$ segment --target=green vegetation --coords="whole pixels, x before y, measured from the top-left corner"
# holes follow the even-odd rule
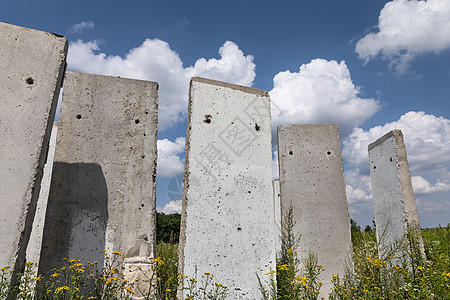
[[[177,243],[179,242],[180,228],[181,214],[171,214],[167,215],[163,213],[157,213],[156,222],[156,236],[157,244],[162,241],[166,243],[173,243],[171,242]]]
[[[121,253],[113,252],[111,257],[105,254],[105,266],[100,266],[95,261],[84,266],[79,260],[67,259],[62,269],[54,269],[49,279],[35,274],[36,265],[29,262],[25,264],[24,271],[17,276],[17,285],[10,287],[12,270],[7,267],[0,269],[0,299],[5,299],[12,293],[17,295],[17,299],[130,299],[135,295],[142,295],[144,299],[174,300],[179,286],[183,281],[186,299],[224,299],[227,294],[227,287],[215,282],[214,274],[205,273],[200,282],[177,273],[177,243],[172,241],[177,235],[171,230],[169,234],[169,242],[159,241],[156,251],[156,258],[150,258],[151,272],[142,271],[141,279],[130,282],[126,280],[121,267],[124,258]],[[372,228],[362,230],[355,222],[352,227],[353,255],[353,264],[348,266],[349,272],[343,277],[336,276],[332,279],[334,287],[329,297],[330,300],[353,299],[393,299],[450,299],[450,224],[445,228],[424,229],[421,233],[424,241],[426,260],[417,245],[417,232],[409,231],[405,239],[385,250],[383,260],[378,257],[379,246]],[[282,221],[282,248],[277,257],[277,268],[269,272],[265,278],[259,278],[260,282],[269,281],[269,288],[265,289],[261,283],[261,299],[272,300],[319,299],[319,294],[322,284],[318,277],[325,266],[321,266],[314,253],[310,253],[307,259],[301,262],[297,261],[295,251],[302,239],[292,233],[293,223],[292,212]]]

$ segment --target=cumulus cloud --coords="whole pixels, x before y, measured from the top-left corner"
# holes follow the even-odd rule
[[[157,175],[163,177],[171,177],[183,173],[184,169],[184,160],[179,155],[183,153],[185,149],[185,137],[179,137],[173,142],[167,139],[159,140],[157,142],[158,159],[157,160]]]
[[[277,74],[273,79],[274,88],[269,92],[273,103],[272,110],[272,122],[274,126],[285,124],[306,123],[337,123],[343,135],[349,134],[354,127],[361,124],[381,108],[380,104],[374,98],[360,98],[360,88],[353,83],[348,67],[344,61],[338,62],[333,60],[329,61],[322,59],[314,59],[310,63],[301,65],[299,72],[284,71]]]
[[[194,65],[185,68],[179,54],[171,49],[167,42],[157,39],[146,39],[141,45],[130,50],[124,57],[104,54],[100,50],[100,43],[96,41],[86,42],[79,40],[70,44],[68,56],[68,67],[73,70],[96,74],[118,76],[144,80],[155,81],[159,83],[159,129],[164,130],[186,119],[187,109],[189,79],[194,76],[201,76],[232,83],[251,86],[255,77],[255,65],[253,61],[253,56],[244,54],[234,42],[226,41],[219,49],[220,59],[213,58],[209,59],[199,58]]]
[[[430,183],[424,178],[420,176],[412,176],[412,183],[415,195],[431,194],[429,193],[443,192],[450,191],[450,184],[443,182],[437,182],[437,183],[433,185]]]
[[[349,137],[343,141],[343,155],[347,165],[353,168],[357,168],[365,174],[369,174],[368,153],[368,145],[393,129],[399,129],[403,132],[410,168],[414,171],[422,171],[435,168],[439,166],[450,164],[450,155],[448,155],[448,149],[450,149],[450,120],[443,117],[439,117],[421,112],[411,111],[401,116],[399,120],[374,127],[366,131],[360,128],[355,128]]]
[[[279,173],[278,156],[278,152],[277,150],[273,152],[272,167],[272,169],[273,179],[278,179],[279,177]]]
[[[73,33],[79,33],[82,31],[87,29],[91,29],[95,28],[95,23],[94,25],[93,21],[83,21],[83,22],[76,24],[72,25],[70,31],[68,32]]]
[[[164,207],[160,208],[157,208],[157,211],[162,213],[167,214],[181,213],[182,205],[182,200],[174,200],[167,203]]]
[[[357,42],[355,50],[361,59],[368,61],[379,55],[384,59],[390,60],[391,65],[395,68],[400,75],[406,71],[410,62],[418,55],[430,52],[437,53],[443,50],[450,48],[450,1],[446,0],[433,0],[421,1],[413,0],[409,1],[403,0],[394,0],[387,3],[381,11],[379,17],[378,28],[378,32],[371,32]]]

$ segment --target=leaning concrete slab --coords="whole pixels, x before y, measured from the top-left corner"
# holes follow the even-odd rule
[[[68,45],[66,38],[53,34],[7,24],[0,23],[0,137],[0,206],[0,240],[2,244],[0,248],[0,266],[8,265],[18,268],[20,264],[24,263],[26,251],[40,189],[42,175],[48,148],[49,141],[59,93],[62,82]]]
[[[406,150],[403,139],[403,133],[399,130],[392,130],[373,143],[368,146],[373,203],[377,237],[380,247],[381,256],[384,257],[383,252],[396,242],[402,239],[408,227],[420,230],[420,226],[407,158]],[[419,234],[419,245],[424,254],[422,239]]]
[[[158,84],[152,82],[71,72],[67,72],[65,81],[57,139],[56,150],[46,217],[40,263],[40,273],[49,274],[51,268],[61,266],[63,258],[73,258],[91,262],[98,261],[101,266],[104,261],[103,249],[108,253],[115,251],[126,254],[127,258],[124,264],[148,264],[148,259],[153,253],[155,237],[155,196]]]
[[[38,263],[40,255],[42,243],[42,238],[44,229],[45,217],[46,212],[49,193],[50,189],[51,177],[53,165],[55,150],[57,130],[58,129],[57,122],[54,123],[51,134],[48,153],[44,169],[40,192],[37,204],[36,211],[33,223],[33,226],[26,252],[26,260],[31,262]]]
[[[215,275],[215,281],[229,287],[228,299],[259,299],[261,295],[257,275],[263,281],[268,279],[266,275],[275,265],[275,235],[272,181],[270,101],[268,93],[264,91],[201,78],[192,78],[190,86],[190,94],[186,143],[186,157],[182,217],[179,253],[179,272],[199,281],[207,271]]]
[[[320,275],[319,280],[324,283],[320,294],[325,297],[332,288],[331,280],[333,275],[343,276],[346,270],[346,261],[351,258],[352,249],[348,208],[338,127],[333,124],[307,124],[305,125],[292,125],[278,126],[278,148],[280,175],[281,207],[283,217],[292,205],[295,224],[293,229],[295,234],[301,234],[297,255],[301,262],[311,251],[317,254],[319,262],[326,269]]]

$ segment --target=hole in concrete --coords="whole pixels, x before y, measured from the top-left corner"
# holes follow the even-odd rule
[[[26,83],[30,85],[32,85],[34,82],[34,80],[30,77],[26,79]]]
[[[209,115],[205,115],[205,120],[203,120],[203,122],[208,123],[208,124],[212,122],[211,121],[212,116],[208,114]]]
[[[249,195],[251,192],[252,191],[248,191]]]
[[[327,155],[331,155],[331,151],[327,151]]]
[[[146,111],[145,114],[148,114],[148,111]]]
[[[375,171],[376,167],[376,166],[374,166],[373,168]]]
[[[243,229],[240,227],[238,227],[237,230],[240,231]]]
[[[256,131],[260,131],[260,127],[256,122],[255,124],[255,129]]]
[[[141,158],[145,158],[145,155],[141,155]]]
[[[390,159],[391,163],[393,160],[393,158],[391,156]]]
[[[289,155],[293,155],[293,151],[291,151],[293,150],[289,151]]]
[[[81,119],[82,117],[79,113],[76,117],[77,119]]]
[[[139,124],[140,122],[139,118],[138,120],[137,118],[135,121],[136,124]]]
[[[144,204],[141,204],[141,207],[144,207]]]

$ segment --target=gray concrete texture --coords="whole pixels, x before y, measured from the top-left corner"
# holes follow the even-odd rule
[[[420,230],[420,224],[416,206],[415,198],[411,180],[411,176],[408,164],[406,149],[404,144],[403,135],[400,130],[393,130],[368,146],[371,183],[372,189],[374,214],[378,240],[382,257],[384,251],[388,250],[391,245],[397,241],[401,240],[406,232],[407,227],[414,228]],[[423,253],[423,242],[419,238],[419,243]]]
[[[278,125],[278,146],[282,218],[286,217],[286,213],[292,205],[294,223],[294,234],[301,234],[299,246],[296,251],[298,259],[301,261],[308,256],[310,250],[318,255],[318,262],[326,269],[320,275],[319,279],[323,284],[320,295],[325,297],[332,288],[331,280],[333,275],[344,276],[347,262],[351,262],[352,250],[350,226],[342,157],[340,146],[339,131],[338,126],[333,124]]]
[[[272,183],[273,183],[273,192],[274,210],[275,222],[276,244],[276,251],[279,252],[281,251],[281,204],[280,187],[280,183],[279,179],[275,179]]]
[[[114,251],[124,253],[132,263],[153,255],[155,236],[155,197],[157,122],[157,107],[158,85],[152,82],[71,72],[67,72],[64,87],[50,191],[48,202],[39,270],[41,274],[49,274],[51,268],[62,266],[62,258],[73,258],[91,262],[98,261],[101,266],[104,261],[103,249],[109,254]]]
[[[41,183],[56,106],[65,67],[65,62],[68,46],[66,38],[57,35],[31,29],[0,23],[0,136],[0,205],[0,240],[2,244],[0,248],[0,266],[8,265],[17,268],[24,262]]]
[[[44,172],[41,184],[41,188],[36,208],[36,211],[33,223],[32,230],[26,252],[26,260],[35,263],[39,262],[39,259],[41,250],[45,219],[48,199],[50,189],[52,170],[53,166],[56,142],[56,138],[58,126],[58,122],[54,122],[50,138],[48,154],[44,168]]]
[[[275,269],[275,237],[271,155],[271,136],[270,99],[267,92],[251,88],[200,78],[192,78],[190,86],[190,92],[186,146],[186,157],[179,255],[179,272],[200,282],[201,276],[208,272],[215,276],[215,281],[229,287],[228,299],[257,299],[261,297],[257,276],[263,281],[267,281],[270,268]]]

